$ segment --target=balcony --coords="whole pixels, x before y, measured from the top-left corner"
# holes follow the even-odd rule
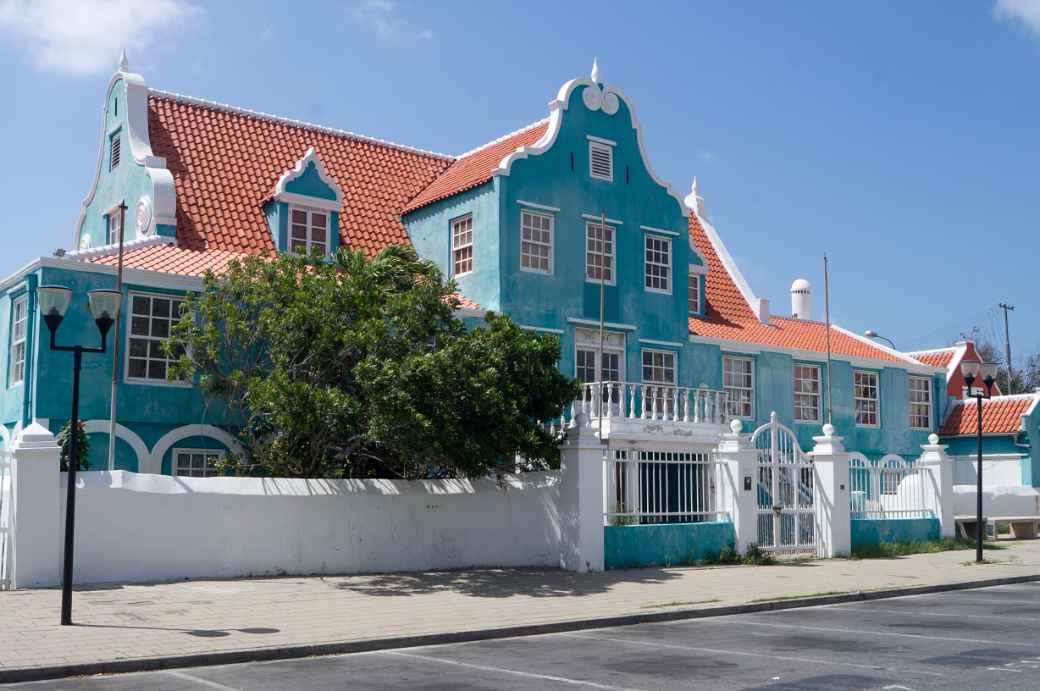
[[[622,441],[653,441],[674,443],[717,444],[731,419],[726,410],[726,392],[702,387],[667,386],[651,384],[609,381],[582,384],[582,396],[573,402],[564,421],[564,427],[573,427],[576,421],[596,431],[598,438]]]

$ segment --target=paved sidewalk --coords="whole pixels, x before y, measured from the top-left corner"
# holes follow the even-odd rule
[[[986,552],[993,563],[977,566],[970,563],[975,554],[969,550],[882,560],[824,560],[763,567],[644,569],[581,575],[555,570],[491,570],[338,577],[276,578],[80,588],[74,594],[74,627],[58,626],[60,590],[0,592],[0,679],[11,679],[12,671],[86,664],[371,641],[382,639],[436,635],[683,610],[706,610],[726,606],[828,594],[954,584],[975,581],[1040,575],[1040,541],[1005,543],[1009,549]],[[169,658],[168,665],[184,663]]]

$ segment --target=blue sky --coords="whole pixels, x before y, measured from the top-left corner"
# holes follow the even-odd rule
[[[1036,277],[1040,256],[1040,0],[949,2],[529,2],[413,2],[382,0],[264,4],[233,2],[0,0],[0,64],[10,99],[0,119],[5,169],[0,201],[6,212],[0,274],[7,275],[33,258],[72,245],[73,224],[93,173],[104,88],[124,44],[132,66],[151,86],[328,125],[447,153],[459,153],[542,117],[561,82],[586,74],[596,54],[605,80],[621,87],[637,106],[654,167],[684,192],[697,175],[710,215],[756,292],[786,314],[790,281],[803,275],[814,284],[814,312],[822,317],[822,253],[831,256],[832,318],[852,330],[875,329],[905,349],[944,345],[974,326],[1003,344],[997,302],[1013,303],[1012,344],[1017,356],[1040,349],[1040,300]]]

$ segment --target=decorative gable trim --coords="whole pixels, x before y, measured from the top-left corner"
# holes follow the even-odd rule
[[[509,176],[512,164],[516,161],[532,156],[540,155],[551,149],[557,138],[562,127],[563,113],[568,107],[570,96],[575,89],[582,86],[587,87],[583,93],[583,103],[591,110],[602,110],[608,115],[614,115],[619,109],[619,99],[624,102],[629,111],[643,165],[652,179],[677,201],[684,217],[688,217],[690,211],[675,188],[659,177],[653,168],[646,153],[642,129],[632,103],[619,88],[612,85],[603,85],[592,79],[579,78],[571,80],[562,85],[557,94],[557,98],[549,103],[550,114],[548,127],[544,135],[536,142],[529,146],[521,146],[517,150],[506,155],[492,172],[492,176]]]
[[[342,191],[335,179],[330,175],[315,148],[310,146],[304,156],[295,163],[294,167],[281,175],[275,186],[273,198],[277,201],[300,205],[332,212],[337,212],[341,210],[343,203],[343,196]],[[286,186],[293,181],[303,176],[306,171],[312,163],[321,181],[332,190],[335,196],[335,201],[286,191]]]

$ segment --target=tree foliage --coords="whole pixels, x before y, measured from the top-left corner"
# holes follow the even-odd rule
[[[78,425],[76,440],[77,445],[76,452],[77,461],[76,470],[81,471],[89,470],[89,437],[85,431],[85,423],[81,420]],[[71,422],[66,422],[59,431],[57,441],[60,448],[60,469],[63,473],[68,471],[69,466],[71,435],[70,437]]]
[[[432,475],[478,476],[519,455],[550,466],[558,460],[557,443],[537,421],[558,417],[563,405],[576,397],[575,383],[557,370],[558,339],[520,329],[507,318],[489,313],[481,327],[469,331],[453,314],[457,301],[435,264],[419,258],[411,247],[390,247],[373,259],[343,249],[331,261],[290,255],[234,261],[222,276],[207,275],[202,292],[189,297],[166,349],[180,358],[174,369],[179,376],[197,376],[205,394],[226,401],[241,420],[241,438],[249,457],[235,461],[259,474],[294,477],[428,477]]]

